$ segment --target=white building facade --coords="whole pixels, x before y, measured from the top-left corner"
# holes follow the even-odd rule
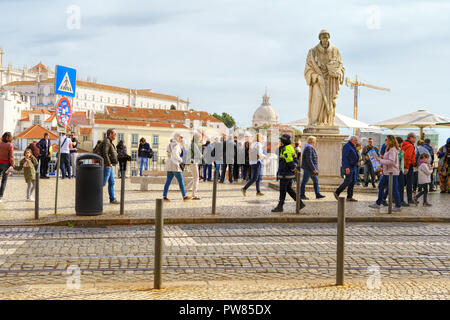
[[[22,111],[26,110],[30,110],[30,105],[26,98],[22,97],[17,93],[8,92],[0,93],[0,134],[3,134],[5,132],[11,132],[14,136],[22,118]]]

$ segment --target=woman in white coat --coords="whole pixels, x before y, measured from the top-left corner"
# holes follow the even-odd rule
[[[183,161],[181,155],[182,151],[180,145],[183,138],[181,134],[175,133],[174,137],[171,141],[167,148],[167,159],[166,163],[167,177],[164,189],[163,195],[164,201],[170,201],[167,195],[172,181],[174,177],[177,179],[184,201],[189,200],[192,198],[186,195],[182,172],[180,165]]]

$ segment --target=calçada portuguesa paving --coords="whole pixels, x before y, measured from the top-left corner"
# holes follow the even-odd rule
[[[345,286],[334,286],[336,258],[336,224],[255,224],[174,225],[164,226],[163,286],[161,290],[153,290],[154,243],[154,226],[115,226],[99,228],[37,227],[0,227],[0,299],[240,299],[449,299],[449,230],[447,224],[429,223],[358,224],[350,223],[346,229],[345,266]]]

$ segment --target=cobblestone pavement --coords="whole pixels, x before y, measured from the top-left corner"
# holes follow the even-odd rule
[[[217,212],[216,217],[279,217],[281,214],[273,214],[270,210],[277,205],[278,192],[268,187],[268,183],[264,182],[262,187],[263,197],[257,197],[254,185],[247,192],[247,196],[243,197],[241,191],[243,184],[218,184]],[[389,215],[385,207],[379,210],[368,208],[369,204],[375,202],[377,194],[363,193],[356,193],[357,203],[346,203],[346,216],[387,216],[449,217],[450,211],[449,206],[450,194],[433,193],[428,196],[433,207],[412,206],[404,209],[400,212]],[[126,185],[125,215],[119,216],[120,206],[108,204],[107,188],[104,188],[104,213],[96,218],[101,219],[120,218],[154,218],[155,199],[161,198],[163,185],[150,185],[150,191],[139,191],[139,185],[131,184],[128,178]],[[55,179],[40,180],[40,222],[51,222],[65,217],[80,220],[93,218],[75,216],[75,180],[60,180],[60,185],[58,205],[58,216],[54,215]],[[25,202],[26,185],[21,177],[9,178],[4,198],[5,202],[0,203],[0,224],[9,225],[24,223],[34,223],[34,202]],[[212,199],[212,182],[201,182],[199,189],[200,201],[183,202],[177,185],[172,185],[168,196],[173,201],[164,204],[164,217],[174,217],[192,218],[211,217]],[[307,192],[307,196],[313,200],[306,201],[307,207],[301,211],[301,216],[322,217],[337,216],[337,203],[331,192],[323,192],[325,199],[315,200],[313,192]],[[295,216],[295,203],[288,197],[283,216]],[[120,181],[116,179],[116,197],[120,200]]]
[[[163,271],[164,290],[151,290],[153,278],[154,226],[130,227],[80,228],[49,227],[21,228],[0,228],[0,299],[108,299],[112,298],[123,299],[238,299],[285,299],[318,298],[449,299],[449,262],[450,232],[447,224],[353,224],[347,224],[345,265],[347,286],[334,288],[336,256],[336,225],[329,224],[313,225],[278,224],[244,225],[195,225],[165,226],[164,233],[165,255]],[[81,288],[69,289],[76,282],[78,271]]]

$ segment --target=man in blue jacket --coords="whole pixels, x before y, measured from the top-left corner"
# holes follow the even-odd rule
[[[305,194],[305,189],[306,185],[310,178],[313,180],[314,191],[316,195],[316,199],[320,199],[326,196],[321,195],[319,190],[318,175],[319,170],[318,167],[318,159],[317,154],[315,148],[316,141],[316,137],[311,136],[307,138],[307,142],[304,148],[302,157],[301,166],[303,170],[303,178],[301,184],[300,192],[300,196],[302,200],[309,200]]]
[[[347,201],[351,201],[356,202],[357,200],[353,198],[354,178],[354,173],[356,169],[358,160],[359,159],[356,147],[358,140],[357,136],[351,136],[348,142],[344,146],[342,152],[342,166],[345,171],[345,180],[338,188],[334,193],[336,200],[338,200],[340,194],[348,187],[347,192]]]

